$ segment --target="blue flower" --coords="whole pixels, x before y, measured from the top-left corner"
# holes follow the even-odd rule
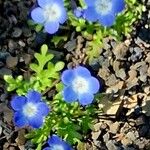
[[[110,26],[114,24],[115,20],[115,16],[125,8],[125,4],[124,0],[85,0],[85,2],[87,6],[88,7],[84,10],[84,14],[83,17],[89,21],[96,22],[94,21],[99,21],[99,23],[105,26]]]
[[[37,0],[39,7],[36,8],[31,12],[31,16],[33,20],[37,23],[43,24],[46,32],[51,33],[49,34],[53,34],[58,31],[59,27],[59,24],[63,24],[67,19],[67,14],[65,9],[64,6],[63,0]]]
[[[65,101],[70,103],[74,101],[79,100],[80,104],[84,106],[85,105],[91,104],[94,98],[94,96],[93,94],[97,93],[100,87],[99,81],[96,78],[92,77],[89,71],[89,70],[84,67],[78,66],[78,67],[73,69],[69,69],[63,72],[61,78],[61,79],[65,86],[63,92],[63,96]]]
[[[83,9],[79,7],[74,10],[74,15],[78,18],[82,16],[83,14]]]
[[[50,139],[48,141],[49,147],[44,148],[43,150],[71,150],[73,149],[69,146],[71,145],[69,145],[64,141],[61,139],[56,135],[52,135]]]
[[[34,128],[38,128],[42,126],[44,119],[44,117],[48,115],[49,111],[50,111],[49,108],[46,103],[42,102],[41,95],[41,94],[35,91],[29,91],[26,96],[17,96],[13,98],[11,102],[11,106],[14,110],[15,111],[14,116],[14,122],[16,126],[21,127],[29,125]]]

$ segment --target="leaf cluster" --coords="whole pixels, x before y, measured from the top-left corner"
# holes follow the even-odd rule
[[[4,79],[8,84],[7,90],[9,91],[13,91],[16,90],[17,94],[20,95],[24,95],[26,94],[28,90],[33,89],[38,91],[41,92],[45,91],[48,86],[49,88],[53,87],[56,80],[60,79],[60,72],[63,68],[64,67],[64,63],[60,61],[56,63],[57,64],[52,63],[52,58],[55,56],[52,54],[48,54],[48,49],[47,45],[43,45],[41,48],[41,53],[35,53],[36,63],[34,63],[30,64],[30,68],[33,72],[33,73],[27,81],[27,79],[25,80],[24,81],[23,76],[19,76],[15,78],[9,75],[5,75],[4,78]]]

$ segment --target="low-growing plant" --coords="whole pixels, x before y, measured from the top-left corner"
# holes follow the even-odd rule
[[[134,28],[130,28],[141,18],[142,13],[145,9],[145,6],[135,0],[93,0],[95,1],[85,0],[72,1],[68,0],[58,0],[61,1],[61,5],[59,4],[57,5],[63,13],[59,15],[52,18],[58,23],[51,23],[50,25],[51,20],[45,20],[50,23],[46,27],[45,24],[44,18],[50,18],[51,14],[47,15],[42,15],[45,12],[47,7],[42,7],[42,9],[38,7],[31,12],[31,16],[35,23],[29,23],[35,27],[36,31],[40,32],[39,31],[43,29],[41,25],[45,26],[43,30],[52,34],[56,32],[61,29],[72,31],[73,27],[75,28],[76,32],[78,32],[89,41],[87,47],[86,46],[88,59],[90,62],[93,58],[98,57],[99,53],[99,49],[103,47],[103,39],[108,36],[118,41],[122,40],[123,36],[129,36],[133,29]],[[65,41],[57,35],[53,35],[52,41],[56,45],[61,41]],[[66,40],[69,36],[68,32],[62,32],[60,37],[65,37]],[[53,0],[47,2],[46,6],[50,6],[52,10],[54,6],[49,4]],[[42,6],[40,0],[37,1],[40,7]],[[59,14],[60,12],[55,10],[55,14]],[[55,32],[48,31],[48,29]],[[40,15],[36,15],[39,14],[40,12]],[[41,24],[34,24],[39,23]],[[60,20],[63,19],[63,21]]]
[[[100,86],[99,82],[96,78],[92,77],[89,71],[84,67],[79,66],[73,69],[65,70],[61,75],[60,71],[64,68],[64,63],[60,61],[55,64],[51,62],[54,55],[48,53],[48,48],[46,44],[41,47],[41,53],[35,53],[35,57],[37,62],[30,64],[30,68],[32,71],[30,78],[27,80],[23,79],[23,76],[19,76],[15,78],[11,76],[5,75],[4,78],[8,85],[7,91],[17,91],[18,96],[13,97],[11,102],[11,106],[14,110],[14,124],[19,127],[29,126],[33,128],[33,130],[25,136],[29,139],[35,144],[37,145],[37,150],[41,150],[45,142],[51,134],[56,134],[62,138],[66,141],[71,145],[81,142],[84,138],[89,130],[92,129],[95,119],[100,111],[95,105],[90,105],[94,98],[94,94],[99,91]],[[45,95],[48,91],[50,92],[55,89],[55,91],[49,99]],[[79,102],[77,101],[79,98]],[[83,105],[84,107],[80,106]]]

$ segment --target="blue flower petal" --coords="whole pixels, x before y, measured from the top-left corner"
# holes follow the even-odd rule
[[[27,102],[26,97],[22,96],[16,96],[12,99],[11,103],[11,107],[15,110],[17,111],[22,110],[22,109],[26,102]]]
[[[37,0],[39,6],[43,8],[47,5],[50,5],[54,3],[56,1],[54,0]]]
[[[44,23],[45,21],[45,19],[43,15],[43,9],[39,7],[38,7],[34,9],[33,9],[31,13],[31,18],[37,23]]]
[[[79,18],[80,17],[81,17],[83,13],[83,9],[78,7],[79,8],[77,8],[73,11],[75,16]]]
[[[51,150],[50,147],[47,147],[42,150]]]
[[[88,78],[91,77],[91,73],[90,72],[87,68],[80,66],[78,66],[78,67],[74,69],[74,70],[76,74],[76,76],[80,76],[84,78]]]
[[[89,7],[90,6],[94,6],[95,4],[95,0],[84,0],[86,5]]]
[[[35,114],[37,115],[34,115],[34,117],[29,117],[28,119],[30,127],[31,126],[34,128],[40,128],[42,126],[44,119],[42,115],[38,114]]]
[[[77,100],[78,96],[73,90],[72,87],[65,87],[63,92],[63,96],[65,101],[70,103]]]
[[[15,112],[14,115],[14,122],[16,126],[21,127],[28,125],[28,122],[25,116],[20,112]]]
[[[84,94],[80,94],[79,97],[79,101],[82,106],[84,106],[92,103],[93,99],[94,99],[94,95],[90,93],[82,93]]]
[[[50,110],[47,104],[43,102],[39,102],[37,105],[38,113],[39,114],[43,116],[47,116]]]
[[[63,24],[67,19],[67,13],[64,7],[59,8],[61,9],[61,15],[58,20],[60,24]]]
[[[92,77],[88,79],[89,87],[89,93],[95,94],[96,93],[97,93],[100,87],[99,81],[94,77]]]
[[[63,0],[55,0],[55,3],[61,5],[59,6],[64,6],[64,4]]]
[[[50,146],[53,145],[57,144],[61,144],[62,140],[63,139],[61,139],[56,135],[55,134],[53,135],[49,138],[48,143]]]
[[[114,13],[118,13],[124,10],[122,9],[125,9],[125,1],[123,0],[112,0],[113,7],[112,5],[112,7],[114,11]]]
[[[49,138],[48,143],[49,144],[51,149],[53,149],[54,148],[55,150],[55,144],[57,146],[59,146],[57,145],[62,146],[63,149],[66,150],[72,150],[71,146],[64,141],[56,135],[53,135]]]
[[[99,17],[98,21],[104,26],[112,26],[114,24],[115,20],[115,14],[111,13],[110,14],[99,16]]]
[[[26,97],[27,97],[28,102],[36,103],[41,101],[41,94],[39,92],[35,91],[31,90],[33,91],[30,91],[28,92]]]
[[[63,71],[63,72],[61,76],[61,79],[64,84],[66,85],[70,85],[74,79],[75,77],[74,71],[71,69],[70,69]]]
[[[83,17],[89,21],[95,22],[96,20],[97,22],[98,16],[98,15],[95,10],[94,7],[88,7],[87,9],[83,10]]]
[[[57,32],[59,28],[59,23],[57,22],[50,22],[46,23],[44,27],[45,27],[45,31],[49,33],[49,34],[53,34]]]

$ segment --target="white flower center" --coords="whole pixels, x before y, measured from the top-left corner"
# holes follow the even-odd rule
[[[96,0],[95,5],[96,12],[102,15],[106,15],[107,14],[111,11],[112,7],[112,0]]]
[[[23,114],[27,117],[33,117],[37,112],[37,106],[34,105],[36,104],[31,103],[27,103],[23,108]]]
[[[63,146],[61,145],[53,145],[51,150],[64,150]]]
[[[72,83],[73,87],[73,90],[78,93],[83,93],[87,92],[88,88],[88,83],[85,79],[81,77],[78,77],[74,79]]]
[[[46,22],[52,22],[58,19],[61,15],[61,11],[59,10],[61,10],[59,6],[55,3],[54,4],[45,6],[44,11],[44,17]]]

